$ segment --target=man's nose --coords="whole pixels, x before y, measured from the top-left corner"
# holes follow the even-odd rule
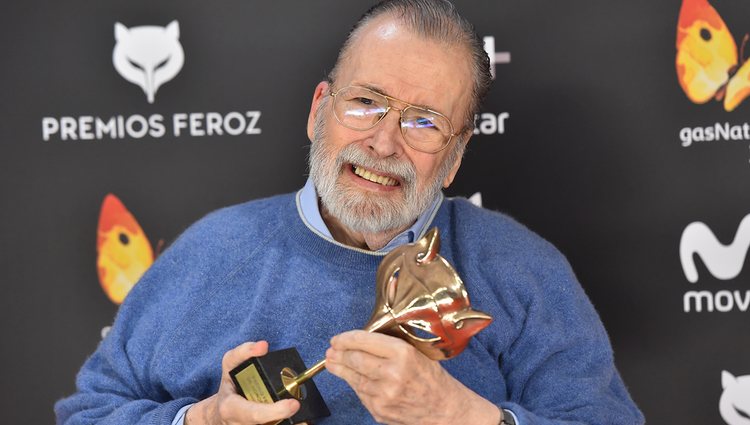
[[[400,112],[393,107],[386,115],[373,129],[372,137],[368,138],[366,145],[378,155],[378,157],[384,158],[392,156],[399,157],[403,154],[404,144],[400,126]]]

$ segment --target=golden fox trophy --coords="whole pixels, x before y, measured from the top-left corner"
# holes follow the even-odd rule
[[[432,228],[425,236],[416,242],[398,247],[384,257],[377,270],[375,306],[371,317],[364,329],[369,332],[379,332],[398,337],[408,342],[432,360],[442,360],[454,357],[464,350],[471,337],[490,324],[492,319],[489,315],[472,309],[463,282],[450,264],[439,254],[440,238],[437,228]],[[266,356],[249,359],[230,372],[238,392],[249,400],[270,403],[286,398],[300,399],[301,409],[292,417],[276,423],[290,425],[331,415],[313,382],[308,380],[325,368],[325,359],[319,362],[307,370],[295,348],[269,352]]]

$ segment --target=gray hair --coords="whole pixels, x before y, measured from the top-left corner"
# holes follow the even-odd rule
[[[483,42],[476,33],[473,25],[460,15],[453,4],[446,0],[384,0],[371,7],[353,26],[340,50],[336,64],[328,77],[330,81],[334,81],[339,68],[346,57],[355,40],[363,27],[372,20],[382,15],[388,14],[396,18],[410,30],[419,36],[451,46],[464,46],[471,55],[473,76],[473,87],[467,112],[465,128],[474,129],[474,116],[478,113],[482,100],[488,91],[491,81],[491,76],[489,66],[489,58],[483,47]],[[457,145],[462,145],[463,140],[459,140]]]

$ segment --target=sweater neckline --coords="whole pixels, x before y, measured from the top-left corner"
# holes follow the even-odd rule
[[[288,202],[283,210],[290,215],[283,221],[289,224],[288,233],[292,241],[300,246],[311,255],[339,267],[360,270],[371,270],[377,267],[387,252],[377,252],[349,246],[336,241],[318,232],[313,226],[306,222],[302,213],[297,192],[288,197]],[[425,226],[426,228],[431,224],[444,208],[444,201]]]

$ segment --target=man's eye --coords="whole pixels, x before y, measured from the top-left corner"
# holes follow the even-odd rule
[[[355,100],[365,105],[372,105],[374,102],[374,100],[367,98],[363,97],[359,97],[355,99]]]
[[[414,122],[414,128],[423,129],[430,129],[439,130],[437,124],[431,119],[427,117],[418,117],[413,120]]]

